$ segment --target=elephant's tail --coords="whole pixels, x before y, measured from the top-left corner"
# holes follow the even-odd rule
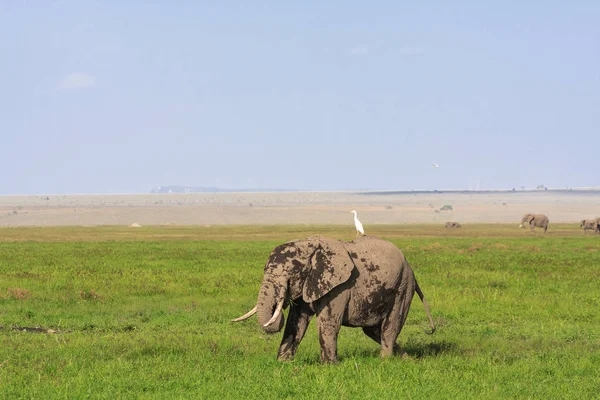
[[[424,332],[428,334],[432,334],[435,332],[436,328],[431,315],[430,312],[428,304],[425,299],[423,293],[420,288],[415,278],[415,290],[419,296],[423,304],[428,317],[431,329],[431,332],[426,331]]]

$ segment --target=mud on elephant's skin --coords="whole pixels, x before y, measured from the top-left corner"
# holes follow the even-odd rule
[[[536,214],[528,213],[523,216],[519,228],[523,228],[525,223],[529,224],[531,232],[534,232],[535,227],[538,227],[544,229],[544,233],[546,233],[548,228],[549,220],[547,216],[543,214]]]
[[[424,305],[433,333],[435,328],[428,306],[411,268],[401,251],[390,242],[370,236],[362,236],[349,243],[318,236],[289,242],[276,247],[271,253],[264,268],[264,276],[259,291],[256,307],[248,313],[232,321],[241,321],[256,313],[259,324],[268,333],[280,332],[284,325],[282,309],[289,308],[283,336],[277,355],[278,360],[288,360],[293,358],[312,317],[316,315],[322,362],[337,362],[337,337],[341,326],[361,327],[366,335],[381,345],[381,356],[388,356],[399,350],[396,340],[405,323],[414,293],[418,294]]]

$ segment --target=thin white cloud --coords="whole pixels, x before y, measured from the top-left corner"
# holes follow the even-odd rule
[[[59,83],[59,87],[64,90],[75,90],[80,89],[93,88],[96,84],[96,80],[94,76],[88,73],[82,72],[76,72],[68,75]]]
[[[367,55],[368,53],[368,49],[364,46],[356,46],[350,50],[350,53],[353,55]]]

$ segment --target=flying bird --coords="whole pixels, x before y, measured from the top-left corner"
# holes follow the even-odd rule
[[[435,163],[431,165],[433,166],[431,167],[435,168],[439,168],[439,165],[436,163]]]
[[[357,217],[357,213],[355,210],[349,211],[354,214],[354,219],[355,227],[357,232],[355,238],[353,239],[356,239],[359,235],[360,234],[364,235],[364,230],[363,226]]]

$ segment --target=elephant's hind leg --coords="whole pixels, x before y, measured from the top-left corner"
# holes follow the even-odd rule
[[[281,361],[291,360],[295,355],[297,349],[305,333],[313,314],[306,304],[303,302],[296,306],[292,306],[289,312],[284,333],[283,338],[278,351],[277,359]]]
[[[400,348],[396,341],[399,335],[402,328],[401,319],[398,314],[394,314],[389,316],[383,321],[381,331],[381,354],[380,352],[381,358],[391,356],[395,353],[393,352],[398,352]]]
[[[406,287],[401,289],[399,292],[405,295],[399,295],[389,315],[382,321],[381,330],[381,356],[386,357],[400,352],[400,347],[396,341],[406,321],[415,290],[414,275],[411,274],[410,282],[407,283]]]

